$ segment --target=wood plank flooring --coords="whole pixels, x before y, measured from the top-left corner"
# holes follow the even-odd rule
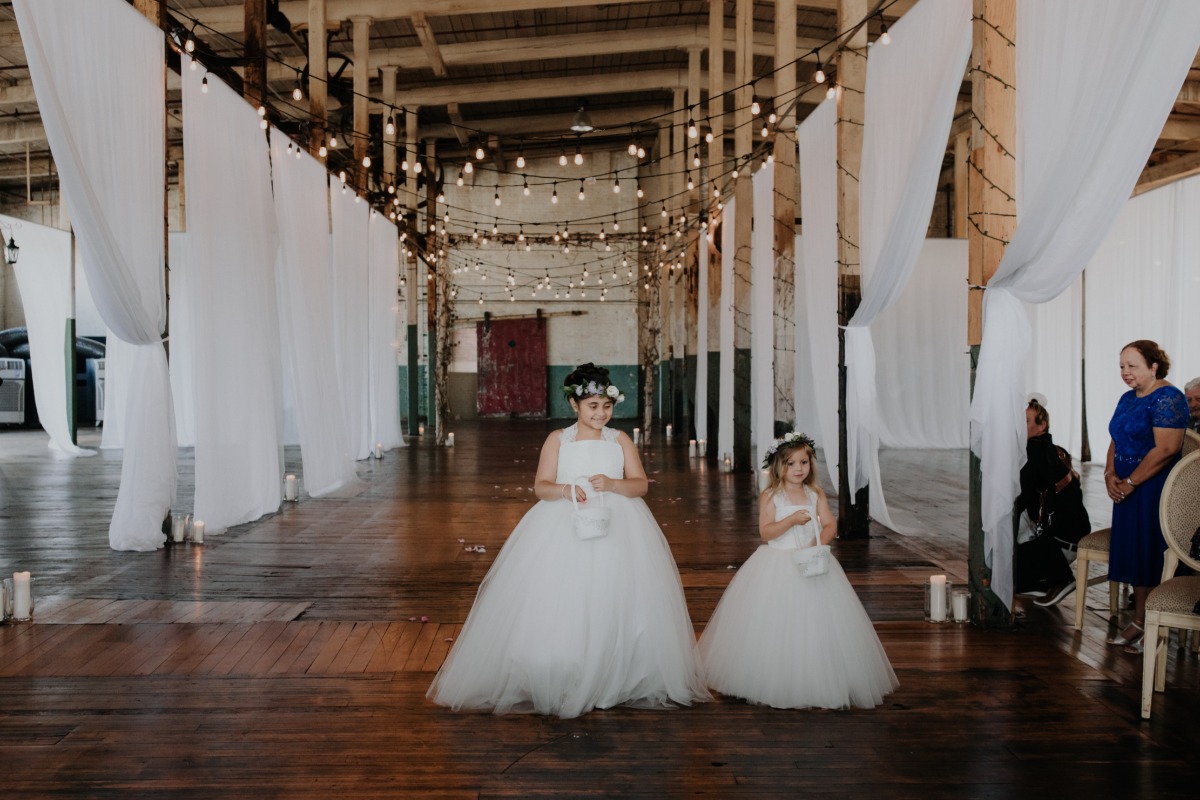
[[[1196,787],[1200,667],[1195,656],[1171,647],[1166,694],[1157,696],[1152,721],[1139,720],[1140,660],[1106,646],[1108,601],[1099,586],[1090,591],[1084,632],[1071,628],[1074,597],[1048,611],[1018,600],[1020,626],[1010,633],[922,622],[920,581],[934,570],[965,581],[966,453],[901,451],[883,453],[884,486],[904,535],[877,528],[869,541],[837,541],[835,551],[879,631],[902,685],[879,709],[836,712],[779,711],[727,700],[667,711],[611,710],[568,721],[523,715],[452,714],[425,701],[424,693],[459,631],[480,581],[515,523],[532,503],[532,475],[549,422],[456,423],[457,447],[448,450],[414,438],[411,447],[359,465],[369,489],[355,499],[306,500],[199,545],[170,545],[154,554],[114,553],[107,548],[107,525],[119,480],[120,458],[106,451],[91,459],[56,460],[45,450],[45,435],[28,431],[0,431],[0,572],[33,571],[37,605],[34,624],[0,625],[0,782],[5,797],[418,797],[441,798],[588,797],[1068,797],[1083,796],[1194,797]],[[686,441],[655,439],[643,451],[652,486],[648,501],[672,546],[697,628],[707,619],[734,570],[757,546],[752,475],[726,475],[686,455]],[[1084,467],[1094,527],[1108,523],[1098,468]],[[183,450],[179,509],[191,507],[191,462]],[[287,449],[288,471],[301,472],[297,451]]]

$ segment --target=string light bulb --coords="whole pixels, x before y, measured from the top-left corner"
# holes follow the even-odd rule
[[[494,203],[497,207],[501,205],[501,199],[498,193],[498,186],[494,194]]]
[[[369,168],[371,165],[371,159],[369,155],[364,155],[362,162],[362,166],[365,168]]]
[[[529,196],[531,193],[531,191],[527,181],[527,178],[523,178],[523,185],[522,190],[524,196]]]
[[[613,185],[612,190],[614,194],[619,194],[621,190],[620,187],[619,178],[614,177],[614,181]]]
[[[638,148],[637,142],[631,142],[628,147],[628,153],[632,156],[636,156]]]
[[[837,96],[837,92],[836,88],[832,83],[827,90],[826,95],[826,99],[833,99]]]
[[[698,136],[698,129],[695,122],[694,118],[689,118],[687,132],[688,138],[692,139],[696,139]]]
[[[646,152],[644,148],[638,145],[636,154],[639,159],[645,158]]]
[[[329,138],[329,148],[337,148],[338,146],[336,135],[331,134]],[[403,163],[405,164],[404,169],[407,170],[407,160]]]
[[[756,98],[752,102],[750,109],[753,116],[758,116],[761,111],[761,107]]]
[[[586,199],[584,184],[583,180],[580,181],[580,186],[578,196],[578,200],[582,201]]]
[[[327,157],[328,153],[327,147],[323,143],[319,148],[318,153],[319,157],[323,158]]]
[[[826,74],[824,71],[822,66],[819,66],[814,76],[815,83],[820,84],[826,82]]]
[[[201,87],[201,93],[208,93],[208,83],[207,74],[202,78]]]
[[[456,180],[456,185],[461,188],[464,184],[463,172],[464,171],[460,170]]]
[[[577,144],[574,156],[574,164],[578,166],[583,164],[583,157],[581,151],[580,146]]]
[[[706,143],[710,144],[714,141],[714,137],[713,132],[710,130],[706,132],[705,139]]]
[[[773,110],[768,117],[768,123],[772,125],[776,123],[778,119],[776,114]]]
[[[694,153],[693,159],[692,163],[693,167],[698,168],[702,165],[700,154],[698,146]]]
[[[522,151],[519,155],[516,161],[516,165],[518,169],[525,169],[526,163],[523,153],[523,148]]]
[[[644,197],[644,192],[639,180],[636,186],[636,195],[639,199]]]
[[[444,204],[446,200],[444,193],[440,190],[436,198],[436,202],[440,204]]]
[[[482,146],[477,146],[475,153],[475,159],[478,161],[482,161],[485,157],[485,152]]]
[[[413,170],[414,174],[420,174],[423,168],[420,161],[415,161],[413,165]]]
[[[558,204],[558,197],[556,187],[556,183],[552,191],[551,204]]]
[[[395,134],[396,130],[394,121],[393,117],[389,115],[387,119],[385,127],[385,131],[386,135],[391,136]]]
[[[185,51],[190,54],[194,52],[196,47],[195,42],[190,33],[185,42],[184,47]]]
[[[564,149],[560,149],[560,154],[558,162],[560,166],[566,166],[567,162],[567,157]]]
[[[690,191],[694,189],[694,184],[689,171],[686,176],[686,181],[687,189]]]
[[[297,80],[292,93],[293,100],[297,101],[301,101],[303,98],[303,94],[299,79]]]
[[[880,43],[885,46],[890,44],[891,38],[886,23],[881,23],[881,34],[879,38]]]

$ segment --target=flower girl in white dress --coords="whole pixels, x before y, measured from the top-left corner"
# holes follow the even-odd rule
[[[498,713],[528,711],[568,718],[595,708],[618,706],[661,707],[711,699],[699,674],[693,628],[686,608],[680,578],[666,540],[642,498],[649,486],[636,449],[626,434],[605,427],[622,396],[604,369],[585,363],[568,376],[564,389],[579,420],[567,429],[551,432],[542,449],[534,489],[540,501],[519,522],[483,581],[463,629],[426,696],[453,709],[484,709]],[[576,526],[576,501],[581,510],[607,509],[608,522]]]
[[[816,481],[813,441],[793,431],[773,444],[763,464],[770,469],[769,487],[759,497],[759,531],[763,542],[733,577],[701,637],[699,647],[707,684],[721,693],[779,708],[820,708],[873,707],[899,685],[870,620],[836,559],[824,549],[836,534],[835,521],[826,496]]]

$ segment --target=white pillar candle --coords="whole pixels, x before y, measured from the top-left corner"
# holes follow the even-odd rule
[[[31,575],[29,571],[13,573],[13,588],[12,615],[14,620],[21,621],[30,620],[32,613]]]
[[[172,517],[172,541],[176,543],[183,542],[185,529],[186,519],[183,515],[176,515]]]
[[[707,439],[699,439],[697,442],[698,457],[706,457],[707,447]]]
[[[665,430],[665,434],[667,439],[673,438],[673,427],[671,424],[667,424]]]
[[[965,590],[955,590],[952,599],[952,606],[953,620],[957,623],[966,622],[968,619],[968,592]]]
[[[205,522],[197,520],[193,522],[192,533],[193,542],[197,544],[204,544]]]
[[[697,440],[691,439],[693,440],[689,440],[689,444],[688,448],[689,452],[689,457],[697,457]]]
[[[633,430],[633,435],[632,439],[634,444],[639,444],[641,440],[641,429],[636,427]]]
[[[722,463],[722,467],[723,471],[728,472],[732,472],[733,470],[732,459],[731,454],[727,453],[723,456]]]
[[[455,447],[455,436],[454,432],[448,432],[446,436],[446,447]]]
[[[422,437],[425,433],[425,425],[419,423],[418,428],[418,435]]]
[[[296,501],[298,498],[298,485],[296,477],[294,474],[288,474],[285,478],[285,500],[290,501]]]
[[[374,453],[375,459],[382,459],[384,454],[384,449],[382,443],[376,443]]]
[[[932,575],[929,580],[930,584],[930,622],[944,622],[947,618],[946,575]]]

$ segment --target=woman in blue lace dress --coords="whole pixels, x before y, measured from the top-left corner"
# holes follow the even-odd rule
[[[1133,587],[1135,602],[1134,620],[1117,635],[1108,640],[1110,644],[1125,646],[1127,652],[1141,652],[1146,599],[1151,589],[1160,583],[1166,545],[1159,521],[1159,505],[1162,489],[1170,470],[1179,458],[1188,416],[1187,402],[1183,392],[1165,380],[1171,363],[1164,351],[1153,341],[1137,340],[1122,349],[1120,356],[1121,377],[1130,388],[1120,399],[1109,426],[1111,441],[1108,451],[1105,472],[1106,489],[1113,504],[1109,580],[1127,583]]]

